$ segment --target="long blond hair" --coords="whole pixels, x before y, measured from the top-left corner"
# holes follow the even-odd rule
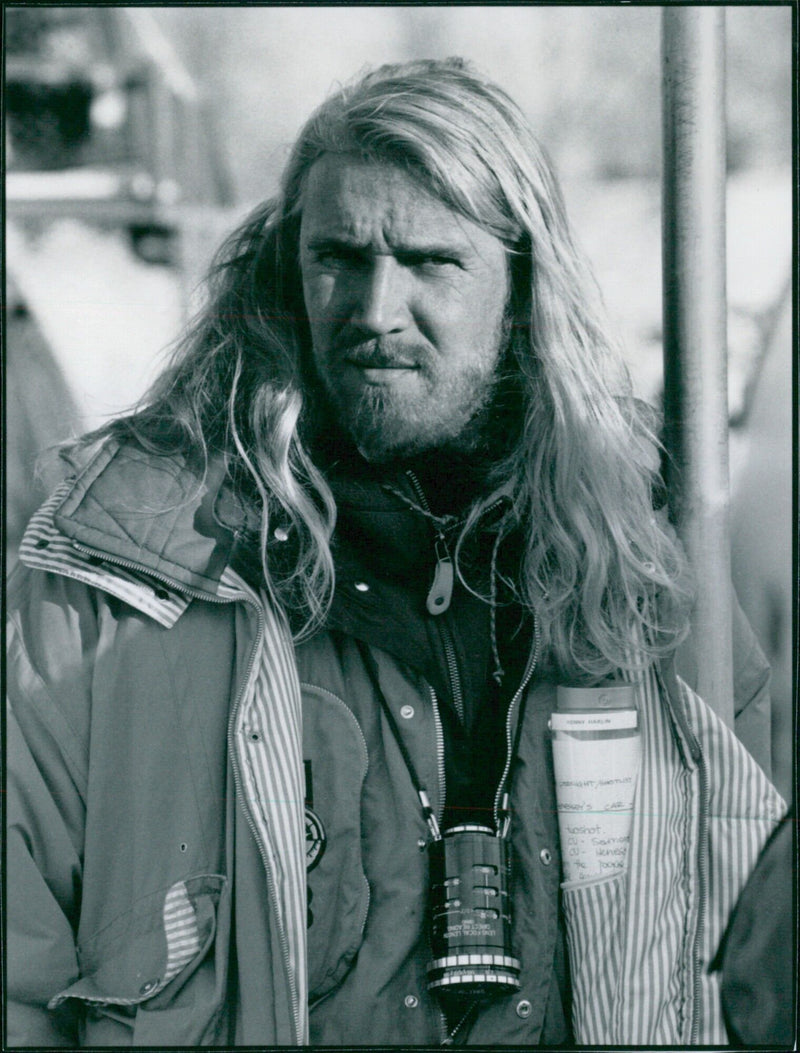
[[[503,365],[517,392],[519,409],[511,447],[495,466],[489,493],[471,511],[464,534],[478,527],[483,511],[502,493],[511,504],[508,529],[521,529],[526,542],[519,575],[511,584],[519,601],[535,612],[545,646],[562,675],[579,680],[596,679],[672,651],[687,631],[686,561],[668,526],[653,513],[652,492],[657,479],[657,441],[647,415],[632,398],[629,378],[608,331],[595,281],[574,243],[553,169],[517,106],[498,88],[455,59],[381,67],[334,93],[309,119],[292,150],[277,197],[261,206],[224,244],[211,275],[207,305],[181,342],[174,361],[135,413],[112,423],[107,430],[131,435],[159,452],[193,449],[205,458],[222,453],[237,486],[248,485],[260,503],[263,570],[278,602],[301,611],[301,638],[322,624],[335,577],[330,549],[336,509],[327,484],[309,456],[302,429],[309,341],[298,257],[298,239],[305,181],[312,164],[325,153],[348,153],[401,166],[430,193],[503,241],[509,253],[512,278],[510,338]],[[277,514],[295,528],[292,567],[278,576],[268,557],[270,526]]]

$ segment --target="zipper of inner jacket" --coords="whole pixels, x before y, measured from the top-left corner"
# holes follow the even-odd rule
[[[457,662],[452,632],[447,624],[443,621],[438,624],[445,653],[452,699],[459,721],[463,727],[465,717],[462,685]]]
[[[464,724],[464,704],[463,691],[452,632],[448,623],[444,620],[447,615],[445,610],[437,623],[444,651],[452,699],[460,724]],[[446,537],[432,513],[424,491],[417,476],[411,469],[406,473],[421,507],[430,518],[437,533],[436,546],[438,560],[440,551],[444,552],[446,558],[452,559]]]
[[[447,613],[446,609],[442,614],[441,620],[437,623],[444,651],[453,704],[460,722],[463,727],[465,716],[463,687],[458,666],[452,629],[446,619]],[[436,531],[436,547],[437,563],[441,558],[443,552],[446,559],[452,560],[445,533],[432,512],[421,483],[413,470],[407,470],[406,474],[421,508],[430,519]],[[500,497],[487,507],[484,514],[489,513],[503,504],[505,497]]]
[[[248,657],[247,671],[231,711],[228,727],[228,737],[236,793],[240,800],[248,801],[247,794],[242,794],[242,783],[237,751],[233,744],[235,723],[254,669],[256,657],[263,643],[265,626],[264,614],[260,603],[242,592],[237,596],[255,610],[258,620],[257,634]],[[203,591],[192,589],[142,564],[109,555],[101,551],[73,541],[75,549],[112,566],[118,566],[164,583],[170,590],[190,597],[219,605],[230,603],[232,599],[220,598]],[[278,923],[278,932],[290,995],[293,1020],[298,1041],[303,1038],[300,1022],[299,1005],[295,980],[291,969],[289,948],[284,925]],[[249,806],[244,810],[248,825],[256,843],[264,866],[271,903],[278,919],[282,917],[273,874],[264,845]]]

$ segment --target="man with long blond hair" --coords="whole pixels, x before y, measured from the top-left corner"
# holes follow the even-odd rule
[[[12,1045],[149,1045],[719,1044],[725,1041],[716,976],[707,971],[733,903],[783,806],[764,775],[766,669],[746,626],[737,622],[737,739],[692,692],[691,576],[663,509],[654,414],[633,398],[590,274],[573,242],[552,168],[513,101],[458,60],[382,67],[332,94],[301,130],[278,192],[227,240],[210,275],[207,303],[180,343],[171,365],[137,408],[66,451],[75,472],[33,518],[10,596],[9,1037]],[[634,710],[638,764],[623,863],[578,881],[563,869],[549,721],[563,688],[586,700],[600,688]],[[455,868],[467,866],[481,903],[472,908]]]

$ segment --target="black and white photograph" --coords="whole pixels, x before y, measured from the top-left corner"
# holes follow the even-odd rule
[[[4,518],[3,1049],[360,1048],[797,1049],[797,845],[796,190],[797,3],[4,5]]]

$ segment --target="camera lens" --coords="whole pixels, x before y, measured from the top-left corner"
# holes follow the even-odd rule
[[[520,962],[511,954],[511,906],[508,888],[510,864],[508,843],[486,826],[467,824],[451,828],[429,846],[430,862],[430,931],[433,956],[428,966],[428,987],[442,994],[470,997],[511,992],[519,988]]]

